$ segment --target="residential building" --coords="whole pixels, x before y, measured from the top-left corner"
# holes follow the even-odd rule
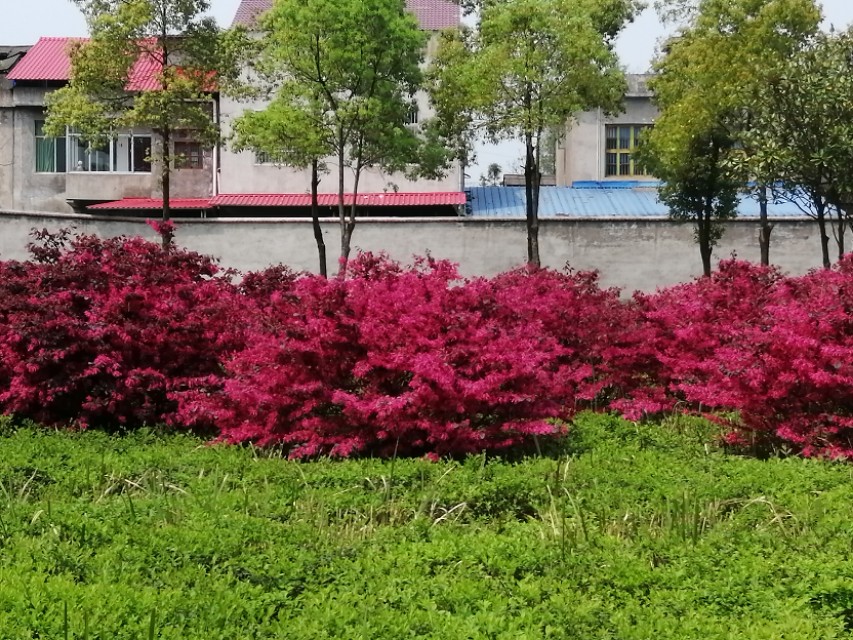
[[[582,186],[587,183],[635,182],[639,186],[655,186],[658,180],[643,171],[635,162],[634,153],[639,143],[643,130],[653,125],[658,114],[658,110],[651,100],[652,94],[647,85],[649,75],[630,74],[626,77],[628,86],[621,113],[609,115],[600,110],[583,112],[567,125],[564,135],[556,148],[556,186]]]
[[[42,38],[9,68],[0,82],[0,138],[7,137],[8,144],[0,146],[0,163],[3,169],[0,193],[0,207],[16,210],[45,211],[84,211],[90,204],[126,198],[155,198],[160,196],[159,172],[150,157],[156,157],[160,139],[149,129],[123,130],[105,144],[93,145],[78,132],[69,129],[65,137],[49,138],[44,133],[46,95],[67,83],[70,77],[69,49],[79,38]],[[177,157],[172,178],[172,194],[174,198],[212,196],[215,150],[202,148],[188,133],[174,141],[173,153]],[[155,89],[158,70],[149,62],[139,61],[132,75],[129,92]],[[218,117],[218,95],[210,95],[212,106],[212,117]]]
[[[158,156],[159,137],[152,130],[125,130],[103,145],[94,146],[70,129],[65,137],[54,139],[44,135],[46,95],[66,84],[70,77],[69,49],[78,38],[41,38],[33,47],[0,47],[0,210],[59,212],[84,211],[115,212],[150,215],[162,206],[158,167],[149,160]],[[174,140],[173,154],[180,158],[173,167],[170,202],[178,215],[252,215],[291,216],[307,214],[308,173],[281,166],[253,152],[233,152],[226,144],[207,150],[187,136]],[[386,212],[407,215],[457,215],[464,206],[461,167],[456,166],[442,180],[411,180],[372,169],[364,172],[358,190],[368,199],[363,202],[376,216]],[[460,24],[460,6],[446,0],[408,0],[407,5],[427,31],[434,32]],[[230,123],[245,110],[263,108],[263,103],[243,103],[221,97],[215,92],[211,94],[211,113],[228,135]],[[242,0],[233,23],[251,27],[259,14],[273,5],[272,0]],[[154,88],[158,71],[139,61],[128,91],[143,91]],[[428,116],[429,108],[425,95],[417,95],[411,125]],[[321,180],[320,192],[330,194],[338,191],[335,179]],[[332,216],[334,207],[325,202],[321,212]]]
[[[13,117],[12,83],[7,79],[7,75],[29,50],[29,46],[0,46],[0,208],[11,208],[15,183],[14,149],[17,136],[15,121]]]

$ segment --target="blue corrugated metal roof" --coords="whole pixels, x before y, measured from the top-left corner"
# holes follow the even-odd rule
[[[654,180],[608,180],[606,181],[576,181],[572,182],[571,187],[577,189],[623,189],[648,188],[656,188],[661,185],[660,181]]]
[[[667,207],[658,201],[657,188],[596,188],[540,187],[539,214],[541,218],[633,218],[642,219],[667,218],[669,213]],[[526,200],[524,187],[475,187],[467,190],[470,196],[469,204],[472,217],[511,218],[525,217]],[[785,219],[806,218],[805,214],[792,202],[769,204],[768,213],[771,219]],[[738,218],[757,218],[759,214],[758,202],[745,196],[738,206]]]

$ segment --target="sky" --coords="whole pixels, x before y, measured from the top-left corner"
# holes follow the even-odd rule
[[[72,0],[0,0],[5,7],[0,23],[0,45],[22,45],[33,44],[41,36],[85,36],[87,32],[85,22]],[[667,33],[652,9],[648,9],[623,31],[617,43],[617,49],[626,71],[632,73],[641,73],[648,70],[659,42]],[[507,173],[516,170],[521,157],[521,149],[517,144],[505,143],[496,147],[484,147],[479,151],[477,164],[469,169],[470,183],[476,182],[480,175],[491,162],[498,162]],[[824,0],[823,7],[826,27],[833,26],[838,29],[842,29],[853,23],[853,0]],[[230,26],[240,0],[211,0],[211,14],[221,26]]]

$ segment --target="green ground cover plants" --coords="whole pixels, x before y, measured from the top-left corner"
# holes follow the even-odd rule
[[[455,460],[375,459],[293,461],[252,447],[212,446],[192,436],[144,430],[122,437],[96,432],[49,431],[0,421],[0,636],[5,639],[245,639],[554,638],[591,639],[853,638],[853,564],[849,561],[853,512],[853,469],[848,464],[796,457],[761,460],[733,455],[715,447],[712,425],[682,417],[663,424],[639,425],[604,415],[581,414],[565,438],[543,456],[508,458],[477,455]]]

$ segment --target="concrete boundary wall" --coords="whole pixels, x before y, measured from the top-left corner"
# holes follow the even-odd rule
[[[691,226],[658,219],[548,219],[540,221],[540,245],[543,264],[560,269],[568,262],[575,269],[598,269],[603,284],[630,291],[647,290],[686,281],[701,273],[701,265]],[[354,249],[388,252],[392,257],[404,261],[425,253],[458,262],[463,275],[492,275],[524,263],[526,255],[526,233],[524,219],[447,218],[419,219],[385,218],[366,218],[359,220],[353,238]],[[316,247],[309,219],[221,219],[177,220],[176,242],[181,246],[219,258],[223,266],[252,271],[281,262],[297,270],[317,271]],[[138,235],[155,240],[155,233],[139,218],[99,217],[85,215],[0,211],[0,259],[26,259],[30,230],[72,228],[78,232],[105,236]],[[777,221],[772,235],[771,260],[787,273],[800,274],[821,264],[817,226],[808,219]],[[736,253],[739,258],[757,261],[759,257],[757,221],[745,220],[730,222],[720,246],[715,249],[716,260]],[[335,270],[340,245],[337,220],[323,221],[331,272]]]

